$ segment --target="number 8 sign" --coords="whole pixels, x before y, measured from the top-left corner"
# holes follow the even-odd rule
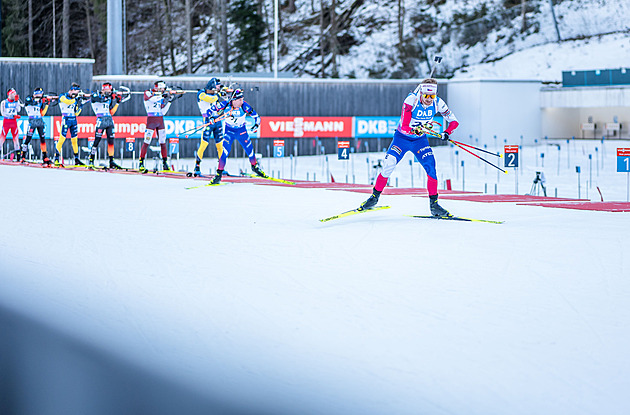
[[[127,151],[129,152],[133,152],[135,148],[135,138],[133,137],[128,137],[125,139]]]
[[[519,164],[518,156],[519,152],[519,145],[504,145],[504,154],[505,158],[504,167],[510,167],[517,168]]]

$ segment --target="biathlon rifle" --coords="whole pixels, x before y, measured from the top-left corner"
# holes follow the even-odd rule
[[[426,123],[421,123],[415,127],[412,131],[413,134],[420,135],[425,135],[440,139],[442,139],[442,135],[438,132],[433,129],[435,125],[442,126],[439,122],[433,120]]]

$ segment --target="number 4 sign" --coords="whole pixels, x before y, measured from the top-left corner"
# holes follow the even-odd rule
[[[517,168],[519,164],[518,156],[519,152],[519,145],[504,145],[504,152],[505,158],[504,167],[510,167]]]
[[[349,158],[349,154],[350,142],[348,141],[339,141],[338,144],[338,160],[348,160]]]

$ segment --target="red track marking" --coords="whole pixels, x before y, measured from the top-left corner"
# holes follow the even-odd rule
[[[477,202],[493,203],[496,202],[520,202],[525,203],[529,202],[533,203],[538,202],[554,202],[577,201],[581,199],[561,198],[553,198],[540,196],[520,195],[500,195],[478,194],[444,195],[440,190],[440,198],[442,199],[461,200]]]
[[[573,203],[544,203],[526,204],[529,206],[536,206],[567,209],[582,210],[594,211],[617,212],[630,212],[630,203],[626,202],[577,202]]]

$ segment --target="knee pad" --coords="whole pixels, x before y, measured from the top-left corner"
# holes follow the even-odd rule
[[[398,161],[395,157],[391,155],[387,155],[384,161],[381,175],[384,177],[389,178],[391,174],[395,168],[398,162]]]
[[[166,142],[166,134],[165,129],[161,129],[157,130],[158,139],[160,144],[165,144]]]
[[[144,135],[144,143],[147,143],[145,144],[150,145],[152,138],[153,134],[153,130],[147,129],[146,128]]]

